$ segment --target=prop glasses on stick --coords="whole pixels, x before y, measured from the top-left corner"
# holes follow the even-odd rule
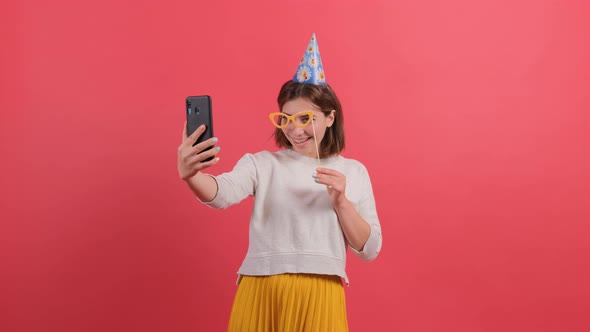
[[[318,162],[320,164],[320,159],[317,139],[316,138],[315,126],[313,121],[314,113],[313,111],[303,111],[290,115],[280,112],[271,113],[269,117],[274,126],[280,129],[284,129],[288,126],[291,121],[296,128],[304,128],[311,123],[313,132],[316,151]]]

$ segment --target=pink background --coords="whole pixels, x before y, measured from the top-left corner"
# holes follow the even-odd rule
[[[590,115],[590,7],[587,1],[512,0],[382,1],[119,1],[6,1],[1,11],[0,124],[1,151],[0,250],[0,331],[224,331],[235,291],[236,272],[247,247],[247,228],[252,199],[222,212],[200,205],[178,177],[175,160],[184,121],[183,100],[187,95],[208,94],[213,98],[215,133],[220,138],[221,162],[210,171],[216,174],[230,169],[244,153],[274,148],[267,114],[277,110],[275,99],[281,84],[291,78],[312,32],[316,32],[327,78],[343,102],[348,146],[343,155],[363,161],[371,174],[384,236],[383,251],[377,260],[367,265],[350,255],[348,271],[352,283],[346,290],[351,331],[543,331],[588,331],[590,302]]]

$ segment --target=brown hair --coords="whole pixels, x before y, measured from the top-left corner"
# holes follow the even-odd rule
[[[332,110],[335,110],[334,122],[331,126],[327,128],[319,147],[321,157],[327,157],[339,154],[345,148],[345,140],[343,122],[343,114],[341,105],[339,100],[335,93],[329,85],[318,85],[298,83],[290,80],[283,84],[277,99],[280,111],[286,102],[299,98],[303,98],[308,100],[320,108],[324,115],[329,116]],[[288,148],[292,148],[291,144],[281,129],[277,128],[274,132],[275,142],[279,147]]]

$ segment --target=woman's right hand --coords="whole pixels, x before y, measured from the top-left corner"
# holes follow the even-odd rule
[[[201,125],[191,136],[187,136],[186,123],[185,124],[183,134],[183,139],[181,144],[178,148],[178,169],[180,178],[186,181],[187,180],[195,175],[201,170],[216,164],[219,160],[218,156],[209,161],[203,162],[205,160],[216,155],[219,152],[220,148],[214,146],[218,140],[215,136],[194,146],[193,145],[204,132],[206,130],[205,125]],[[203,152],[202,151],[211,146],[214,147],[207,151]]]

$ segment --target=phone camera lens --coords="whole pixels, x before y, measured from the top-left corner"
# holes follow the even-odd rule
[[[191,106],[191,101],[189,100],[187,100],[187,106]]]

